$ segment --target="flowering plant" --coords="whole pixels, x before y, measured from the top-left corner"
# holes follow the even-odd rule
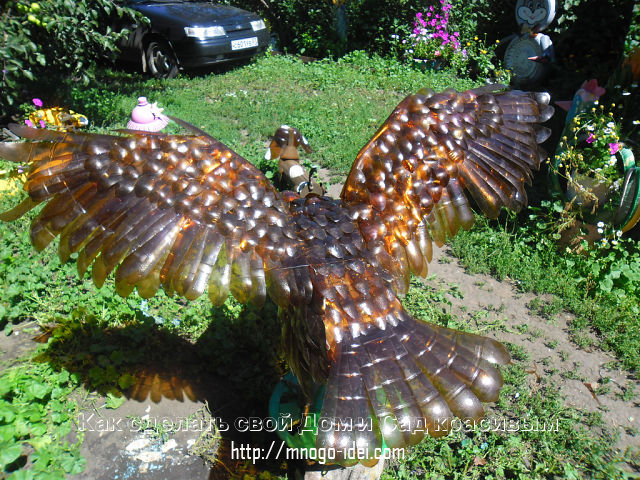
[[[417,12],[411,33],[406,32],[406,37],[402,38],[398,35],[391,35],[399,55],[421,67],[445,65],[456,70],[460,74],[464,75],[471,74],[484,77],[494,76],[499,77],[501,81],[509,82],[508,72],[496,71],[493,62],[495,58],[495,49],[499,42],[489,45],[476,35],[472,38],[463,39],[458,26],[454,22],[452,0],[440,0],[440,8],[431,6],[423,12]]]
[[[456,57],[466,57],[466,50],[461,49],[458,30],[450,34],[448,30],[449,17],[452,6],[447,0],[440,0],[441,8],[439,12],[431,5],[426,13],[417,12],[412,34],[410,36],[410,48],[409,53],[413,54],[414,59],[423,59],[442,60],[453,64]]]
[[[616,156],[623,145],[620,140],[620,128],[614,119],[612,112],[605,112],[604,106],[596,102],[594,106],[576,115],[569,126],[570,137],[564,136],[561,141],[560,150],[555,159],[555,167],[567,180],[567,190],[576,204],[592,208],[592,214],[601,207],[616,209],[619,204],[623,177],[621,163]]]

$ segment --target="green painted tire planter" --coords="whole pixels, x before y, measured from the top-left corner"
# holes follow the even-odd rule
[[[613,213],[608,214],[599,208],[593,215],[586,214],[586,219],[595,224],[600,221],[612,224],[615,229],[626,232],[635,226],[640,220],[640,167],[636,165],[635,157],[631,149],[624,147],[616,154],[623,177],[621,198],[619,204]],[[556,157],[554,161],[554,168],[555,172],[550,170],[550,189],[552,194],[559,195],[567,202],[571,201],[576,196],[572,189],[562,185],[558,173],[560,160]],[[591,179],[586,179],[584,187],[587,189],[593,185],[589,185]],[[587,210],[593,205],[585,204],[582,209]],[[598,192],[593,192],[598,196]]]

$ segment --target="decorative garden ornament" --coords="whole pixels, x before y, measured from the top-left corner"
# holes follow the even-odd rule
[[[284,125],[277,129],[270,144],[265,155],[265,159],[279,158],[277,184],[279,188],[294,191],[302,197],[312,194],[320,196],[325,193],[324,188],[316,181],[315,174],[317,170],[314,166],[309,172],[299,163],[299,158],[298,148],[301,147],[308,153],[313,152],[306,138],[300,133],[298,129]]]
[[[554,51],[550,37],[540,32],[550,24],[555,15],[555,0],[519,0],[516,4],[516,20],[520,28],[520,35],[514,37],[505,51],[505,67],[514,73],[514,84],[520,86],[532,85],[541,81],[547,73],[548,69],[547,64],[554,60]]]
[[[89,268],[99,288],[114,270],[116,291],[124,297],[136,290],[146,299],[161,289],[193,301],[207,290],[213,305],[221,305],[231,293],[239,302],[261,305],[268,295],[278,307],[286,358],[309,402],[319,388],[325,388],[314,447],[333,452],[331,461],[345,465],[377,465],[382,447],[401,448],[419,443],[426,435],[442,436],[454,427],[455,416],[471,423],[484,417],[483,402],[496,402],[504,380],[495,364],[509,363],[509,352],[496,340],[413,319],[402,306],[401,297],[408,291],[411,274],[426,277],[433,248],[475,223],[472,202],[487,216],[497,219],[503,207],[518,211],[527,204],[526,186],[546,155],[538,146],[551,132],[540,124],[553,114],[548,94],[511,91],[495,84],[460,93],[450,88],[438,94],[426,88],[404,98],[357,156],[338,199],[278,191],[256,167],[216,139],[178,119],[173,119],[194,135],[156,135],[130,130],[117,135],[64,133],[13,125],[10,129],[30,142],[0,143],[0,157],[29,167],[24,189],[29,196],[15,208],[0,215],[0,220],[13,221],[43,203],[31,224],[31,240],[40,251],[59,235],[58,254],[64,262],[77,252],[76,263],[81,277]]]
[[[158,132],[165,128],[169,121],[168,117],[162,114],[163,109],[158,107],[156,102],[150,104],[146,97],[138,97],[138,103],[134,108],[131,115],[131,120],[127,123],[127,128],[131,130],[150,132]]]
[[[516,20],[518,24],[523,32],[530,31],[539,32],[545,29],[551,23],[555,16],[556,10],[556,4],[555,0],[518,0],[516,3]]]
[[[640,219],[640,167],[636,166],[635,158],[631,149],[618,140],[617,134],[608,139],[607,135],[614,135],[616,126],[613,120],[594,121],[593,116],[600,111],[599,100],[607,91],[597,83],[596,78],[584,82],[574,95],[572,101],[557,101],[556,104],[568,112],[565,121],[565,126],[561,136],[564,139],[557,148],[552,166],[549,170],[549,185],[552,192],[579,207],[584,213],[586,221],[591,223],[604,222],[623,232],[630,230]],[[561,183],[561,177],[567,177],[566,189]],[[580,116],[579,128],[573,121]],[[578,136],[578,128],[582,133]],[[594,145],[600,145],[594,150]]]
[[[50,107],[36,110],[30,113],[29,120],[33,126],[49,127],[53,127],[61,131],[66,131],[87,126],[89,122],[86,116],[77,113],[71,110],[68,110],[61,107]]]

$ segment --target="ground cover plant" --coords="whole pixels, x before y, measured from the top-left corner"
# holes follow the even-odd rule
[[[45,328],[32,333],[46,343],[37,350],[3,363],[0,381],[0,475],[9,478],[63,478],[81,470],[84,464],[79,449],[83,438],[72,435],[72,422],[79,409],[116,408],[137,380],[138,368],[150,359],[162,367],[178,351],[187,368],[233,378],[235,387],[248,397],[247,410],[263,417],[270,390],[287,367],[277,352],[279,333],[272,303],[262,313],[230,301],[221,309],[212,309],[205,298],[188,304],[160,294],[146,301],[134,293],[126,299],[117,298],[111,281],[98,291],[87,280],[77,279],[74,262],[61,266],[53,246],[37,255],[29,244],[28,218],[0,226],[0,324],[8,341],[30,321]],[[254,63],[216,75],[191,75],[169,80],[142,80],[137,76],[117,71],[98,72],[99,81],[86,88],[62,84],[65,106],[89,116],[96,132],[124,127],[138,96],[145,95],[173,114],[203,129],[267,171],[276,167],[263,159],[266,140],[281,123],[297,126],[315,150],[310,159],[329,170],[336,181],[343,179],[356,154],[403,96],[421,87],[469,89],[474,82],[458,79],[449,71],[422,73],[391,61],[356,52],[338,61],[302,62],[286,56],[265,56]],[[527,349],[509,344],[514,363],[504,369],[505,386],[496,409],[490,411],[488,418],[556,422],[557,431],[458,431],[442,440],[429,439],[410,450],[405,459],[390,463],[384,478],[628,478],[628,472],[639,467],[637,458],[614,447],[615,441],[599,415],[568,407],[556,393],[557,386],[543,377],[534,389],[530,388]],[[590,257],[558,248],[551,226],[552,212],[562,207],[546,204],[517,216],[510,215],[495,223],[478,219],[474,230],[457,235],[451,249],[470,268],[514,281],[519,289],[552,294],[546,313],[551,316],[564,308],[576,316],[570,325],[579,349],[595,330],[598,347],[614,351],[621,367],[637,373],[639,352],[636,269],[638,246],[632,239]],[[486,320],[481,314],[471,323],[450,312],[448,296],[460,294],[455,290],[414,283],[406,302],[414,316],[468,331],[497,332],[510,327]],[[18,202],[13,178],[2,179],[1,211]],[[247,475],[282,475],[282,465],[266,465],[267,473],[244,470]],[[255,437],[252,442],[268,442],[271,438]],[[632,389],[628,401],[637,401]],[[3,161],[0,172],[10,167]]]

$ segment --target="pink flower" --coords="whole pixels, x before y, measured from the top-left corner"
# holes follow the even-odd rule
[[[35,127],[32,121],[28,119],[26,121],[25,119],[25,124],[30,127]]]
[[[37,98],[33,98],[32,101],[35,106],[39,108],[43,106],[43,103],[41,99]]]
[[[587,136],[586,142],[590,144],[594,142],[595,140],[595,135],[594,137],[593,133],[589,133],[588,138]]]
[[[615,155],[620,149],[620,144],[616,143],[609,143],[610,151],[611,155]]]
[[[45,128],[46,126],[45,122],[43,121],[45,120],[41,120],[39,121],[41,128]]]
[[[440,56],[441,54],[442,53],[438,50],[437,49],[434,53],[435,56]]]

